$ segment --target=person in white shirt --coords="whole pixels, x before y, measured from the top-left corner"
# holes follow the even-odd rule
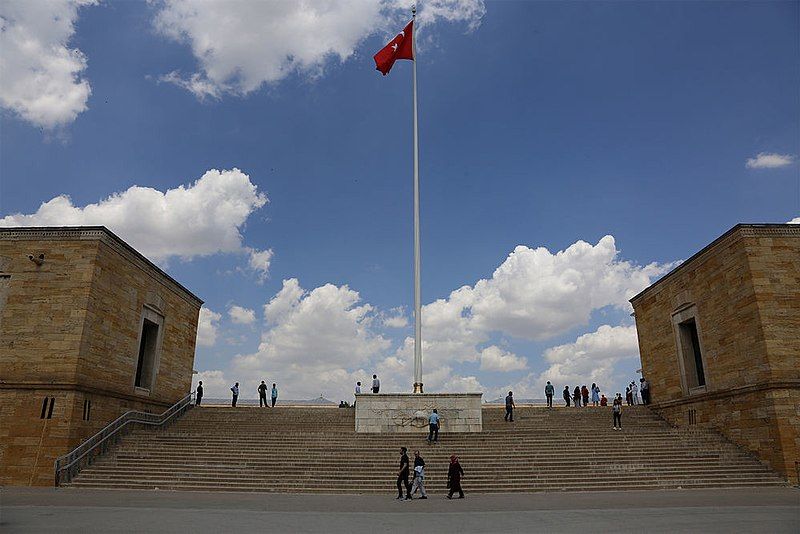
[[[355,394],[361,394],[361,381],[357,382],[355,389]]]
[[[380,387],[380,382],[378,378],[377,379],[377,375],[373,374],[372,389],[372,393],[375,394],[379,393]]]
[[[424,471],[425,463],[420,455],[419,451],[415,451],[414,468],[412,490],[411,495],[413,495],[419,490],[421,494],[421,499],[427,499],[426,490],[424,484]]]
[[[638,391],[638,387],[635,382],[631,382],[631,389],[633,400],[633,404],[635,405],[639,404]]]

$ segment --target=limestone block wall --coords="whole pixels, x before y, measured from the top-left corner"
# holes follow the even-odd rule
[[[356,395],[355,410],[356,432],[371,433],[416,433],[425,432],[428,427],[428,417],[434,408],[440,415],[441,432],[482,432],[481,393],[437,394],[364,394]]]
[[[137,364],[142,311],[146,307],[155,310],[164,317],[162,345],[154,384],[147,396],[151,401],[173,404],[190,390],[200,301],[176,288],[151,268],[141,263],[131,267],[132,259],[109,242],[101,241],[98,246],[93,283],[90,291],[85,323],[86,335],[76,376],[81,383],[126,394],[146,395],[134,388],[134,377]]]
[[[800,456],[800,389],[749,390],[743,387],[732,395],[717,396],[709,395],[680,402],[655,405],[656,411],[668,421],[677,426],[695,426],[718,431],[731,441],[746,449],[788,480],[798,484],[797,470],[795,462]]]
[[[0,389],[0,463],[0,485],[19,485],[52,486],[54,482],[54,460],[72,449],[126,411],[137,410],[159,413],[165,410],[145,401],[128,400],[100,395],[85,394],[75,390],[33,389],[18,390]],[[43,402],[50,398],[54,399],[51,417],[41,418]],[[85,399],[91,401],[87,416],[89,420],[84,420]]]
[[[687,393],[682,385],[678,351],[672,321],[672,314],[682,306],[689,304],[696,306],[698,313],[697,319],[705,366],[706,391],[728,388],[770,379],[770,374],[764,332],[760,318],[755,289],[749,267],[746,246],[738,232],[714,248],[713,252],[689,262],[668,279],[633,300],[643,372],[651,384],[651,395],[654,402],[662,402],[681,398]]]
[[[104,227],[70,227],[66,228],[0,228],[0,484],[53,485],[53,461],[129,409],[160,413],[184,396],[190,388],[200,300]],[[134,387],[142,319],[146,309],[163,317],[161,349],[155,365],[155,381],[150,389]],[[41,417],[43,399],[54,399],[51,417]],[[44,262],[38,265],[27,257],[44,253]],[[92,403],[87,415],[87,401]]]
[[[98,245],[96,241],[65,241],[58,239],[35,239],[5,240],[0,237],[0,271],[7,276],[4,304],[0,309],[0,381],[7,383],[17,382],[44,383],[74,382],[82,340]],[[40,266],[29,260],[28,254],[46,253],[45,262]]]
[[[632,299],[636,320],[643,374],[650,382],[653,408],[673,424],[708,426],[721,432],[729,439],[752,452],[789,479],[796,480],[795,462],[799,460],[800,410],[797,403],[800,392],[800,225],[738,225],[661,280]],[[683,380],[672,316],[687,306],[695,306],[706,380],[705,390],[688,391]]]

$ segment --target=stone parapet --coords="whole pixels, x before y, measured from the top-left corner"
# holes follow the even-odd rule
[[[356,395],[355,410],[355,431],[361,433],[418,433],[427,428],[429,416],[435,408],[440,416],[440,432],[482,432],[482,393],[403,394],[398,393]]]

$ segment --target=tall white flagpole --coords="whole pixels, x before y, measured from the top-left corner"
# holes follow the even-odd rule
[[[423,393],[422,372],[422,346],[421,323],[420,254],[420,226],[419,203],[419,158],[418,135],[417,100],[417,64],[416,41],[416,5],[412,5],[412,34],[413,66],[412,70],[413,96],[413,175],[414,183],[413,187],[414,201],[414,309],[415,331],[414,358],[414,382],[413,389],[414,393]]]

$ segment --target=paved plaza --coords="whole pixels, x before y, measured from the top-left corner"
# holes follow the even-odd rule
[[[793,488],[734,489],[480,495],[468,495],[466,499],[449,501],[440,495],[433,495],[426,501],[396,502],[388,490],[386,496],[366,495],[318,495],[62,489],[5,487],[0,495],[0,531],[6,533],[29,532],[194,532],[324,532],[328,533],[389,532],[485,533],[560,532],[745,532],[800,533],[800,490]]]

